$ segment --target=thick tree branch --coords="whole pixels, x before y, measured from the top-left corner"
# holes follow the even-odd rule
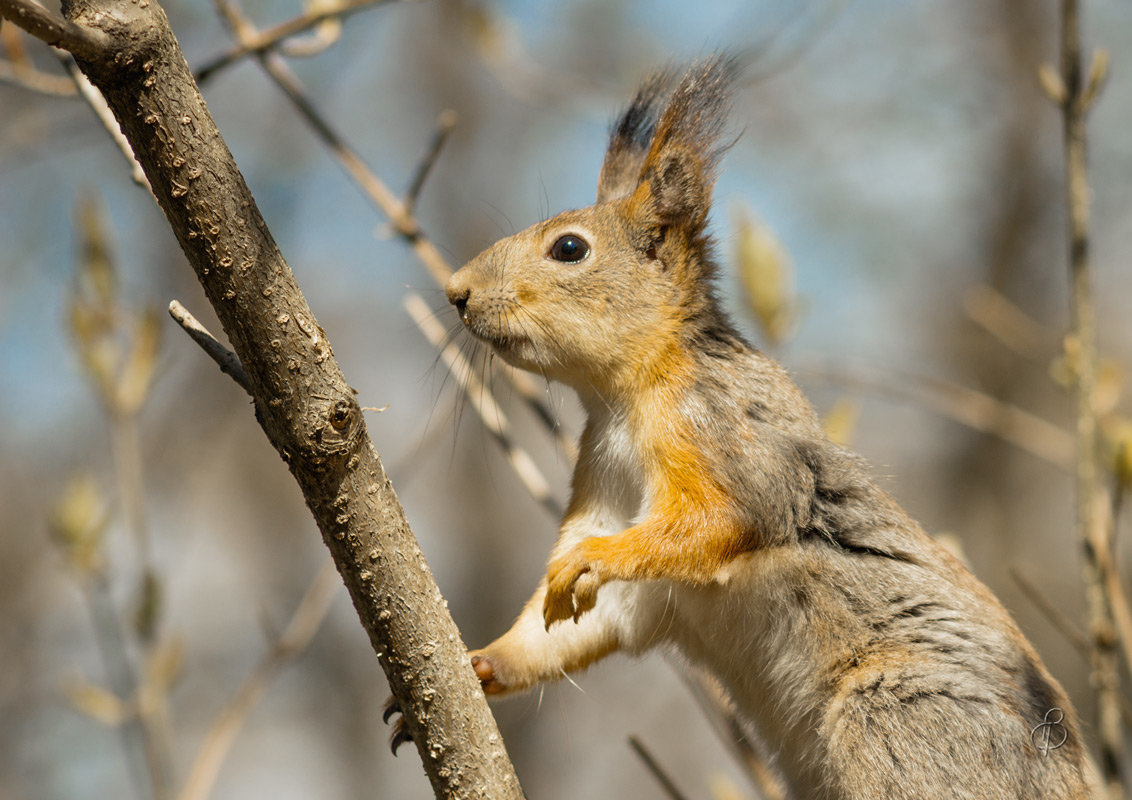
[[[294,475],[321,530],[400,706],[438,798],[520,798],[519,786],[463,645],[366,431],[362,413],[333,356],[332,349],[295,282],[198,91],[162,9],[152,0],[71,0],[64,4],[69,39],[82,45],[74,50],[80,68],[103,94],[144,169],[154,193],[247,374],[261,426]],[[20,0],[0,0],[5,11],[26,5]]]

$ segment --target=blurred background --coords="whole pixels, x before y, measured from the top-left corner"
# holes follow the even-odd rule
[[[1065,619],[1083,624],[1079,550],[1073,539],[1072,403],[1062,357],[1068,302],[1060,117],[1037,80],[1038,65],[1057,59],[1055,2],[816,0],[714,2],[435,0],[384,3],[349,16],[334,44],[315,57],[289,60],[319,110],[394,191],[405,192],[445,109],[457,119],[415,206],[422,228],[455,267],[501,236],[593,198],[608,122],[646,72],[723,47],[752,55],[751,78],[739,91],[713,219],[727,303],[751,338],[789,366],[838,436],[870,459],[876,476],[930,532],[947,536],[1011,610],[1088,721],[1095,714],[1084,660],[1012,577],[1020,572]],[[158,210],[48,50],[5,24],[0,39],[0,697],[0,798],[149,797],[138,739],[145,739],[175,798],[224,719],[233,745],[203,784],[205,797],[427,798],[432,795],[412,746],[391,757],[381,714],[386,682],[339,581],[316,583],[294,654],[276,645],[329,555],[292,479],[256,425],[248,399],[168,318],[163,309],[176,297],[217,333],[220,329]],[[402,303],[416,291],[446,330],[457,322],[435,282],[254,61],[245,57],[203,81],[204,96],[364,407],[372,436],[466,642],[478,647],[506,629],[542,574],[557,521],[530,496]],[[753,797],[669,662],[657,654],[635,661],[615,656],[576,679],[494,707],[526,792],[532,799],[663,796],[625,739],[637,733],[689,797]],[[1123,386],[1132,357],[1132,273],[1123,254],[1132,251],[1132,4],[1119,0],[1084,2],[1084,41],[1112,52],[1112,76],[1090,120],[1094,260],[1106,457],[1114,465],[1132,405]],[[570,460],[498,374],[487,381],[561,504],[566,498]],[[164,4],[191,65],[200,68],[231,48],[233,39],[209,2],[170,0]],[[296,0],[249,0],[240,7],[261,29],[305,12]],[[540,386],[564,431],[576,433],[581,416],[566,392]],[[140,705],[153,728],[121,724]],[[28,68],[57,77],[29,87]],[[114,695],[141,685],[132,701]]]

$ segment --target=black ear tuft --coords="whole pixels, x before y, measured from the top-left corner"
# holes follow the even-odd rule
[[[676,71],[669,69],[654,73],[642,83],[633,99],[612,124],[610,139],[598,184],[597,203],[630,195],[636,188],[643,164],[656,130],[660,115],[680,74]]]

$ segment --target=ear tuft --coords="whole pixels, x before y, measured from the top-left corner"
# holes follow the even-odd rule
[[[718,143],[730,108],[731,89],[742,67],[738,59],[717,54],[690,65],[683,73],[668,71],[652,76],[640,89],[636,97],[616,123],[599,184],[598,202],[631,196],[628,213],[651,225],[675,226],[694,236],[701,233],[706,223],[718,161],[727,147]]]
[[[682,75],[659,121],[639,178],[639,184],[648,186],[654,212],[661,224],[683,227],[691,234],[698,234],[706,223],[718,162],[726,148],[719,141],[730,107],[732,87],[740,68],[738,60],[717,54],[694,64]]]
[[[644,161],[655,134],[661,112],[680,74],[672,70],[662,70],[651,75],[642,83],[633,99],[612,124],[610,140],[598,182],[597,202],[601,203],[629,195],[636,189]]]

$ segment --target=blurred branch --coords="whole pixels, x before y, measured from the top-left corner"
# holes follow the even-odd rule
[[[886,376],[861,370],[851,370],[829,366],[799,370],[800,374],[813,379],[823,380],[844,387],[851,387],[909,401],[980,432],[993,435],[1018,448],[1063,469],[1070,469],[1073,461],[1073,439],[1065,430],[1029,412],[980,392],[941,379],[905,374]]]
[[[327,561],[308,588],[284,630],[249,673],[213,723],[194,761],[178,800],[205,800],[211,793],[223,762],[243,725],[271,682],[281,669],[305,650],[325,619],[340,584],[333,563]]]
[[[1102,560],[1100,566],[1104,574],[1105,588],[1109,596],[1112,607],[1114,625],[1118,634],[1118,640],[1121,646],[1125,663],[1132,663],[1132,610],[1118,571],[1111,556]]]
[[[398,236],[408,242],[437,284],[443,286],[452,272],[443,256],[422,231],[417,220],[408,211],[405,205],[368,167],[357,153],[314,107],[297,78],[278,54],[269,52],[260,56],[260,62],[267,73],[288,98],[366,196],[386,215]]]
[[[515,444],[508,419],[491,394],[454,343],[446,342],[446,333],[419,294],[411,292],[404,297],[403,305],[417,326],[432,345],[440,351],[441,358],[460,387],[479,415],[485,427],[504,451],[514,471],[532,497],[556,519],[561,519],[565,510],[551,495],[549,484],[527,451]]]
[[[1071,354],[1076,380],[1077,408],[1076,507],[1076,536],[1084,555],[1084,576],[1091,645],[1091,682],[1096,694],[1102,773],[1109,800],[1124,797],[1122,774],[1123,734],[1121,725],[1119,675],[1113,616],[1114,600],[1103,564],[1112,559],[1111,526],[1106,513],[1108,503],[1100,477],[1096,390],[1097,363],[1095,317],[1091,291],[1089,190],[1087,168],[1087,115],[1102,86],[1107,69],[1107,56],[1095,55],[1087,82],[1083,75],[1078,0],[1060,0],[1060,73],[1056,82],[1046,77],[1047,88],[1062,112],[1071,289]]]
[[[963,308],[968,317],[982,327],[1006,347],[1015,353],[1034,361],[1049,359],[1051,350],[1048,344],[1053,338],[1046,329],[1030,317],[1004,295],[989,285],[981,284],[968,289],[963,298]]]
[[[1008,570],[1012,579],[1026,597],[1066,639],[1078,653],[1088,660],[1090,651],[1089,639],[1084,634],[1060,609],[1044,596],[1033,581],[1016,565],[1011,565]]]
[[[0,0],[0,17],[8,19],[18,27],[49,45],[63,49],[85,58],[98,58],[105,55],[110,44],[110,38],[100,30],[76,24],[48,10],[33,0]]]
[[[76,93],[75,87],[69,79],[37,70],[33,68],[22,68],[10,61],[0,59],[0,82],[20,87],[43,94],[61,97],[74,97]]]
[[[25,88],[32,91],[55,96],[75,96],[76,90],[71,81],[65,78],[38,70],[28,56],[22,40],[22,32],[14,25],[4,25],[0,21],[0,43],[8,59],[0,59],[0,81]]]
[[[288,39],[316,27],[329,20],[339,20],[359,11],[391,2],[391,0],[341,0],[341,1],[318,6],[282,23],[240,39],[239,43],[224,54],[207,63],[196,71],[196,80],[202,84],[219,71],[250,55],[262,55],[275,48]]]
[[[646,768],[656,779],[661,786],[665,794],[672,800],[687,800],[643,743],[640,738],[635,735],[629,735],[628,740],[629,745],[641,760]]]
[[[93,628],[111,691],[119,698],[125,700],[136,696],[139,685],[135,671],[129,659],[128,650],[118,613],[112,598],[109,584],[103,576],[82,582],[83,594],[91,616]],[[160,762],[150,733],[146,728],[144,718],[137,714],[129,714],[123,722],[122,736],[135,781],[142,796],[158,799],[164,797],[164,786],[158,766]]]
[[[218,341],[178,300],[172,300],[168,309],[171,316],[185,331],[217,364],[222,371],[229,376],[250,395],[254,395],[249,379],[237,356]]]
[[[412,214],[424,183],[436,162],[443,147],[456,124],[457,116],[455,112],[449,109],[441,112],[437,119],[437,125],[425,154],[418,166],[407,191],[404,204],[406,213]]]
[[[131,167],[131,178],[134,182],[152,193],[147,179],[130,146],[102,95],[82,73],[72,58],[67,56],[60,56],[60,61],[73,82],[74,88],[91,109]]]
[[[672,664],[678,671],[717,736],[725,745],[751,783],[761,800],[786,800],[785,789],[764,755],[750,738],[747,730],[727,700],[715,679],[700,669]]]
[[[127,311],[119,303],[117,271],[97,196],[89,195],[79,201],[76,218],[80,244],[74,291],[71,299],[69,321],[75,345],[94,393],[110,422],[115,480],[119,507],[137,557],[134,632],[142,661],[148,665],[155,662],[159,647],[156,634],[160,607],[160,583],[153,568],[144,509],[144,493],[137,416],[149,395],[159,347],[159,328],[152,313]],[[94,628],[107,657],[108,671],[113,673],[112,687],[122,698],[136,698],[136,718],[154,799],[164,799],[171,761],[165,690],[168,681],[158,680],[150,670],[138,671],[131,664],[128,642],[118,623],[104,573],[98,573],[92,585],[91,602],[96,611]]]

